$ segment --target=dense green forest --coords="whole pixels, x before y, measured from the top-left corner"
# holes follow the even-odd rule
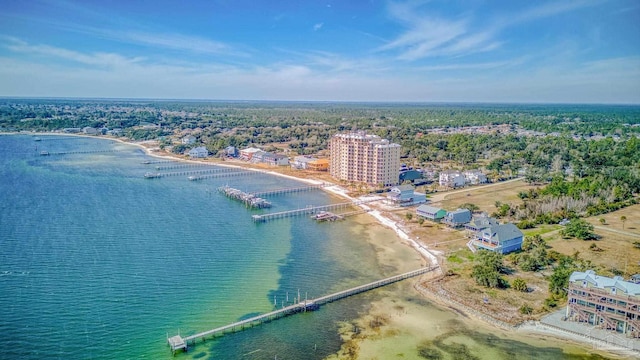
[[[197,138],[197,145],[205,145],[213,154],[230,145],[239,147],[258,146],[271,150],[287,148],[299,154],[314,154],[326,150],[329,137],[338,132],[353,130],[365,130],[401,144],[403,161],[416,167],[455,168],[483,168],[493,180],[524,174],[529,182],[548,186],[521,195],[525,205],[501,204],[495,215],[520,221],[520,227],[529,227],[539,223],[553,223],[563,218],[598,214],[612,211],[636,201],[634,196],[640,192],[640,107],[616,105],[418,104],[267,102],[200,102],[105,100],[1,99],[0,104],[0,131],[53,131],[69,128],[121,128],[122,135],[134,140],[159,139],[162,147],[175,145],[174,151],[183,152],[185,147],[174,143],[183,133],[192,132]]]

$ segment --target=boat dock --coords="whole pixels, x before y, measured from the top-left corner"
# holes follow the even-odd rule
[[[244,192],[240,190],[226,186],[218,187],[218,191],[222,193],[228,197],[242,202],[247,206],[253,208],[268,208],[272,206],[270,202],[253,194]]]
[[[311,217],[318,222],[331,221],[342,220],[346,217],[365,213],[371,210],[360,209],[362,210],[357,210],[345,213],[336,214],[331,212],[325,211],[321,211]]]
[[[155,166],[156,171],[157,170],[169,170],[178,169],[193,168],[210,167],[214,165],[202,164],[198,164],[190,163],[188,164],[177,164],[173,165]]]
[[[143,164],[154,164],[171,163],[176,163],[176,161],[174,160],[146,160],[141,163]]]
[[[250,193],[255,196],[267,196],[283,194],[301,192],[311,191],[313,190],[320,189],[326,186],[324,183],[317,185],[311,185],[300,187],[288,188],[284,188],[266,191],[254,192]]]
[[[371,200],[360,200],[349,202],[333,204],[317,206],[313,206],[311,205],[305,208],[298,209],[280,212],[257,215],[252,215],[253,222],[264,222],[272,220],[303,215],[310,215],[349,207],[353,206],[357,206],[379,200],[380,199],[373,199]]]
[[[93,150],[89,151],[71,151],[55,152],[41,151],[40,155],[46,156],[47,155],[62,155],[81,154],[85,154],[106,153],[113,153],[123,151],[121,150]]]
[[[188,176],[190,180],[199,180],[205,178],[205,176],[200,174],[213,174],[206,177],[220,177],[233,173],[238,173],[239,171],[232,169],[210,168],[206,169],[196,170],[190,170],[174,172],[160,172],[152,173],[155,175],[154,178],[158,178],[176,176]],[[248,170],[244,172],[249,172]]]
[[[193,181],[197,181],[206,179],[210,179],[226,177],[240,176],[251,175],[256,175],[262,172],[257,171],[243,170],[229,169],[225,169],[225,171],[221,171],[213,174],[203,175],[199,175],[189,176],[189,180]]]
[[[295,313],[304,312],[318,309],[320,305],[328,303],[400,281],[425,274],[438,268],[438,266],[432,266],[422,268],[369,283],[314,299],[300,301],[299,296],[297,303],[263,314],[210,330],[184,337],[179,334],[171,337],[167,337],[167,341],[173,353],[179,350],[183,350],[187,351],[190,344],[195,346],[196,340],[201,339],[205,342],[207,337],[215,338],[224,334],[239,331]]]

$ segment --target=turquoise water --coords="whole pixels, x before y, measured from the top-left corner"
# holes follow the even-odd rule
[[[300,185],[294,181],[265,175],[189,181],[184,176],[145,180],[142,175],[154,166],[141,164],[150,158],[137,147],[99,139],[44,136],[37,143],[31,135],[0,136],[0,243],[0,325],[2,358],[42,359],[51,358],[85,359],[90,358],[171,358],[165,335],[188,335],[226,324],[251,315],[272,310],[274,297],[280,305],[288,293],[291,302],[299,289],[302,296],[314,297],[378,278],[380,274],[374,263],[367,263],[367,249],[358,249],[365,258],[360,265],[351,261],[358,243],[351,237],[348,223],[318,224],[307,218],[293,218],[261,224],[252,223],[250,210],[216,192],[217,187],[228,184],[248,191]],[[198,345],[181,358],[312,359],[334,353],[340,346],[336,321],[355,317],[366,296],[332,309],[288,318]],[[271,197],[276,211],[340,201],[318,191]],[[39,156],[40,151],[113,150],[120,152]]]
[[[227,178],[190,182],[184,176],[147,180],[142,175],[155,167],[141,162],[152,159],[134,146],[93,138],[41,136],[39,143],[30,135],[0,136],[0,359],[173,359],[165,340],[168,334],[190,335],[274,309],[273,301],[293,300],[298,292],[311,298],[398,273],[398,269],[377,264],[376,250],[365,241],[371,230],[356,220],[319,224],[304,216],[259,224],[252,223],[250,210],[216,192],[217,187],[227,184],[248,191],[264,190],[301,185],[295,181],[266,175]],[[192,359],[321,359],[339,350],[338,323],[353,320],[366,311],[371,301],[394,291],[396,297],[421,304],[423,311],[435,314],[432,323],[425,325],[424,338],[447,342],[451,336],[463,343],[479,344],[469,349],[480,359],[536,358],[541,359],[575,358],[564,353],[559,345],[541,348],[469,329],[458,323],[449,334],[449,321],[459,315],[435,316],[439,311],[425,300],[399,288],[410,284],[397,284],[324,306],[320,311],[300,314],[202,343],[175,358]],[[341,201],[318,191],[270,197],[276,211]],[[39,156],[41,150],[52,152],[98,150],[119,150],[113,153]],[[406,349],[407,358],[418,359],[417,349]]]

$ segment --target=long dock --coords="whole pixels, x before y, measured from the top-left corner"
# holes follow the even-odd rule
[[[173,165],[155,166],[156,171],[157,170],[168,170],[179,169],[194,168],[211,167],[214,165],[204,164],[200,164],[190,163],[188,164],[177,164]]]
[[[295,313],[304,312],[318,309],[320,305],[328,303],[374,289],[407,279],[425,274],[438,268],[438,266],[433,266],[422,268],[345,290],[324,296],[311,300],[304,300],[292,305],[247,319],[210,330],[184,337],[177,335],[166,338],[173,353],[179,350],[183,350],[187,351],[190,344],[195,345],[196,340],[201,339],[205,341],[207,337],[215,338],[216,336],[243,330],[248,327],[252,327],[270,321]]]
[[[40,154],[44,156],[49,155],[61,155],[80,154],[84,154],[105,153],[109,153],[120,152],[123,150],[92,150],[88,151],[72,151],[54,152],[42,151]]]
[[[205,177],[203,174],[214,174],[210,176],[212,177],[218,175],[226,174],[231,173],[237,173],[242,172],[244,175],[244,172],[235,169],[217,168],[207,168],[209,169],[193,170],[189,170],[173,172],[167,172],[147,173],[149,174],[153,174],[153,176],[144,176],[147,177],[158,178],[176,176],[193,176],[188,179],[193,180],[199,180]]]
[[[292,193],[303,192],[310,191],[323,188],[326,184],[320,184],[318,185],[311,185],[300,187],[288,188],[284,188],[266,191],[255,192],[251,192],[252,195],[257,196],[267,196],[283,194]]]
[[[298,209],[279,212],[256,215],[252,215],[253,222],[264,222],[272,220],[296,216],[305,215],[311,215],[323,211],[330,211],[334,210],[341,209],[353,206],[357,206],[375,201],[378,201],[378,199],[374,199],[370,200],[360,200],[349,202],[333,204],[317,206],[309,206],[305,208]]]
[[[258,171],[247,170],[225,169],[225,171],[218,172],[213,174],[203,175],[199,175],[189,176],[189,180],[194,181],[209,179],[238,176],[255,175],[262,173]]]

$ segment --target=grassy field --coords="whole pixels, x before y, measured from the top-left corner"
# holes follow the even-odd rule
[[[496,211],[495,202],[499,201],[503,203],[519,204],[523,201],[517,196],[519,192],[528,190],[537,187],[528,184],[522,180],[510,181],[512,182],[498,183],[494,185],[486,186],[469,187],[463,191],[459,191],[445,196],[443,200],[434,204],[434,206],[438,206],[448,210],[454,210],[462,205],[466,203],[471,203],[476,205],[483,211],[490,214]]]

